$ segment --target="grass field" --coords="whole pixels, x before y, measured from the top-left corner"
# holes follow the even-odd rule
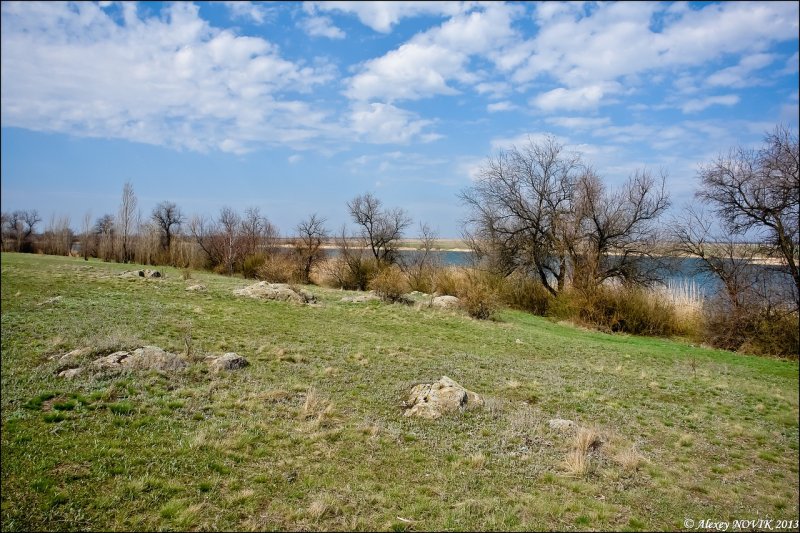
[[[321,303],[315,307],[247,299],[231,294],[249,282],[196,271],[185,281],[177,269],[165,268],[165,279],[124,278],[117,275],[136,266],[46,256],[2,254],[2,530],[195,530],[199,529],[258,530],[379,529],[383,530],[684,529],[684,520],[798,519],[798,363],[733,354],[660,339],[601,334],[519,312],[503,311],[496,322],[478,322],[458,312],[379,303],[353,304],[339,302],[346,292],[310,287]],[[56,376],[60,366],[48,356],[83,347],[93,348],[83,362],[118,349],[154,345],[183,355],[190,344],[192,365],[180,374],[148,372],[63,379]],[[412,384],[439,379],[444,374],[486,398],[487,407],[433,421],[404,418],[401,403]],[[251,366],[225,375],[209,373],[200,357],[230,351],[246,356]],[[569,418],[586,429],[576,435],[549,428],[551,418]],[[187,284],[205,283],[208,292],[186,292]]]

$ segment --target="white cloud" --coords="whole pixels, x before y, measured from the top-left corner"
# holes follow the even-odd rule
[[[346,37],[346,35],[344,31],[334,25],[329,17],[319,16],[312,16],[302,20],[300,24],[303,29],[309,36],[316,37],[324,37],[332,39],[342,39]]]
[[[119,138],[189,150],[219,150],[241,153],[262,145],[283,144],[304,148],[314,138],[335,139],[339,129],[324,113],[285,95],[306,91],[333,78],[328,70],[285,60],[275,45],[261,38],[236,36],[232,31],[215,29],[199,17],[197,5],[179,2],[168,7],[160,18],[140,18],[135,4],[122,3],[124,23],[117,23],[96,4],[85,3],[69,4],[2,4],[2,126],[15,126],[41,131],[53,131],[82,136]]]
[[[223,2],[234,18],[250,19],[257,24],[262,24],[270,17],[270,9],[261,3],[257,3],[250,1],[240,1],[227,1]]]
[[[408,42],[378,58],[365,62],[359,72],[350,79],[346,95],[355,100],[386,100],[417,99],[441,94],[451,95],[460,93],[450,83],[478,84],[482,78],[469,70],[469,58],[474,55],[486,55],[508,42],[516,34],[511,25],[512,18],[520,11],[517,7],[493,3],[485,6],[482,10],[456,15],[437,27],[416,35]]]
[[[302,156],[298,154],[293,154],[287,158],[287,160],[290,164],[294,164],[302,160]]]
[[[742,58],[738,65],[719,70],[707,78],[706,85],[717,87],[731,87],[738,88],[756,85],[764,83],[764,79],[753,75],[754,72],[763,68],[771,64],[775,59],[775,55],[764,53],[757,53]]]
[[[318,11],[328,12],[335,11],[356,15],[361,23],[381,33],[387,33],[391,31],[394,25],[403,19],[425,15],[435,15],[452,16],[462,12],[468,7],[469,3],[437,1],[372,1],[368,2],[358,1],[332,1],[328,2],[305,2],[304,8],[311,13]]]
[[[420,120],[413,114],[389,104],[379,103],[359,103],[354,105],[351,114],[351,129],[358,134],[363,141],[380,144],[389,143],[407,143],[414,139],[418,139],[424,142],[436,140],[442,136],[422,131],[433,122],[426,120]]]
[[[778,70],[778,74],[787,75],[797,73],[800,67],[799,62],[800,61],[798,52],[796,52],[787,59],[784,68],[779,71]]]
[[[568,140],[564,137],[548,132],[526,132],[512,137],[495,138],[490,141],[490,146],[493,151],[509,149],[513,147],[522,148],[530,143],[535,144],[541,143],[549,138],[553,138],[559,143],[563,145],[568,144]]]
[[[603,99],[606,95],[613,94],[620,92],[621,86],[617,83],[601,83],[572,89],[559,88],[540,94],[532,99],[530,103],[545,112],[553,112],[559,110],[584,110],[596,108],[602,103]]]
[[[703,110],[713,105],[718,105],[729,106],[736,105],[740,100],[739,96],[732,94],[726,95],[710,96],[705,98],[688,100],[680,105],[682,112],[686,114],[698,112]]]
[[[798,4],[794,2],[727,2],[719,4],[706,4],[696,8],[685,5],[674,5],[666,9],[654,2],[619,2],[594,4],[537,4],[536,18],[539,22],[539,31],[532,39],[513,43],[500,52],[503,58],[497,63],[519,87],[528,87],[534,81],[555,80],[563,89],[543,97],[539,102],[544,105],[565,103],[575,108],[587,108],[605,103],[605,99],[614,93],[605,91],[598,97],[595,88],[608,83],[623,82],[627,88],[642,84],[636,77],[646,73],[661,73],[684,69],[701,69],[712,61],[718,61],[737,53],[755,57],[755,62],[767,58],[759,55],[772,43],[795,39],[798,33]],[[655,20],[660,20],[660,27],[656,27]]]
[[[487,106],[487,111],[491,113],[495,112],[508,111],[514,110],[516,107],[514,104],[508,101],[502,101],[500,102],[492,103]]]
[[[545,120],[547,123],[573,130],[584,130],[593,129],[609,125],[610,123],[610,118],[606,117],[598,117],[594,118],[588,117],[569,117],[563,116],[561,117],[550,117]]]

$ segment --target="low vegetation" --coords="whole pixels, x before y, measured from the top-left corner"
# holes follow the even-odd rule
[[[653,530],[681,530],[686,518],[728,520],[750,517],[798,520],[798,362],[748,356],[663,339],[597,332],[512,309],[498,308],[492,321],[476,320],[463,311],[373,301],[357,305],[340,301],[345,291],[310,286],[318,301],[314,306],[237,297],[232,292],[248,284],[243,278],[166,267],[160,279],[119,275],[136,266],[75,258],[8,253],[2,255],[2,530],[370,530]],[[80,366],[104,355],[146,345],[158,346],[187,359],[188,369],[172,374],[149,371],[79,375],[70,380],[57,376],[65,365],[58,356],[73,350]],[[445,376],[482,395],[486,405],[433,421],[404,417],[402,403],[413,385]],[[210,373],[204,357],[233,351],[249,359],[250,365],[234,372]],[[549,419],[572,419],[574,427],[554,430]],[[465,275],[449,273],[440,277],[456,287]],[[537,301],[521,288],[516,291],[516,302]],[[208,288],[202,292],[185,290],[196,283]]]

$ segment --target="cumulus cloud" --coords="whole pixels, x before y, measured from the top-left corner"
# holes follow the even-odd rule
[[[300,25],[309,36],[316,37],[324,37],[332,39],[342,39],[346,37],[345,32],[339,28],[335,26],[329,17],[319,16],[314,16],[303,19],[300,24]]]
[[[512,103],[508,101],[499,101],[501,102],[492,103],[487,105],[487,111],[491,113],[498,112],[506,111],[510,111],[516,109],[516,106]]]
[[[416,35],[408,42],[378,58],[365,62],[359,72],[351,78],[346,93],[348,97],[358,100],[379,100],[392,101],[406,99],[412,100],[437,95],[452,95],[460,92],[452,84],[456,82],[473,85],[481,82],[481,77],[469,69],[470,56],[486,55],[509,41],[516,34],[510,23],[519,11],[516,7],[503,4],[489,4],[482,9],[454,16],[439,26]]]
[[[459,2],[431,1],[373,1],[369,2],[357,1],[332,1],[328,2],[304,2],[305,11],[312,13],[318,11],[328,12],[337,11],[343,13],[356,15],[361,23],[378,32],[387,33],[391,31],[393,27],[404,18],[415,17],[425,15],[437,15],[452,16],[462,12],[468,7],[469,3]]]
[[[390,143],[407,143],[416,138],[426,141],[432,141],[442,137],[437,134],[424,132],[425,128],[433,123],[431,121],[418,119],[414,114],[390,104],[380,103],[360,103],[354,105],[351,114],[351,128],[365,141],[379,144]]]
[[[2,3],[2,125],[87,136],[109,137],[192,150],[218,150],[239,153],[271,143],[306,147],[312,138],[335,138],[338,132],[325,113],[287,95],[305,92],[331,79],[330,71],[284,59],[277,46],[261,38],[238,36],[231,31],[215,29],[198,16],[198,6],[180,2],[167,7],[161,18],[140,18],[135,4],[122,3],[122,20],[118,22],[97,4],[79,2],[75,4]]]
[[[637,85],[637,76],[647,73],[699,67],[735,54],[746,54],[738,70],[722,72],[711,81],[720,85],[737,83],[746,69],[755,70],[770,57],[763,50],[773,43],[797,38],[798,29],[798,4],[793,2],[753,3],[737,2],[703,5],[697,8],[677,3],[666,9],[656,3],[621,2],[594,4],[540,4],[536,6],[535,18],[539,25],[539,32],[530,39],[513,43],[502,51],[503,59],[497,63],[519,86],[551,79],[563,86],[533,99],[534,103],[545,109],[556,107],[586,109],[604,104],[613,92],[597,90],[606,83],[623,82],[627,87]]]
[[[543,111],[548,112],[552,112],[560,110],[583,110],[592,109],[598,107],[605,96],[620,92],[621,86],[617,83],[601,83],[582,87],[571,89],[561,87],[538,95],[531,100],[531,104]]]

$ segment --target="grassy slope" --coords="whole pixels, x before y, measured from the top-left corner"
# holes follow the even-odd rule
[[[344,304],[341,292],[312,287],[323,305],[314,307],[241,299],[230,292],[248,282],[199,272],[186,282],[174,268],[161,280],[126,279],[115,275],[133,266],[42,256],[2,255],[2,529],[609,529],[681,529],[684,518],[798,518],[798,363],[736,355],[662,340],[598,334],[517,312],[503,312],[498,322],[477,322],[458,313],[382,304]],[[168,377],[153,373],[65,381],[54,376],[57,366],[46,356],[91,344],[110,348],[152,344],[180,353],[189,329],[195,353],[235,351],[251,360],[251,366],[236,373],[213,376],[198,361],[183,375]],[[447,375],[488,398],[489,408],[431,422],[403,418],[400,403],[410,384]],[[563,464],[572,440],[546,426],[556,416],[597,428],[606,442],[591,459],[592,467],[586,476],[573,476]],[[310,388],[320,404],[309,413],[303,408]],[[184,291],[186,285],[201,282],[209,287],[207,294]],[[41,404],[42,392],[57,396]]]

